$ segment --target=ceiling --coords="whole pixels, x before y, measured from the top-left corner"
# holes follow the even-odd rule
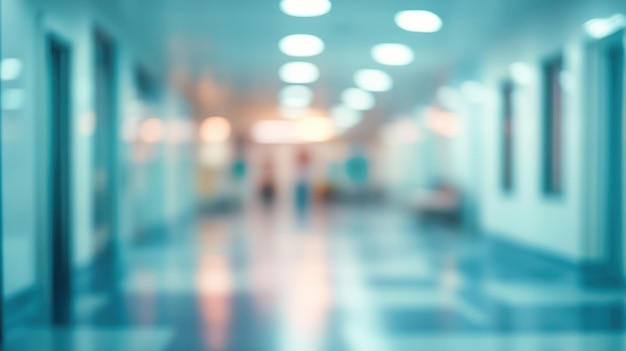
[[[378,106],[366,115],[367,125],[372,126],[379,121],[410,111],[416,106],[430,102],[437,87],[449,81],[455,67],[467,65],[478,59],[482,51],[507,33],[512,22],[519,20],[520,15],[546,8],[546,3],[557,3],[563,0],[334,0],[330,14],[314,18],[300,18],[287,16],[280,11],[279,0],[147,0],[119,1],[127,15],[146,36],[160,43],[174,66],[190,77],[210,79],[213,91],[219,90],[223,92],[213,110],[202,113],[223,113],[243,126],[254,119],[276,117],[277,93],[284,85],[277,76],[281,64],[295,60],[280,52],[277,45],[280,39],[291,34],[313,34],[325,40],[326,49],[321,55],[305,60],[317,64],[321,70],[321,79],[312,85],[316,93],[314,107],[323,110],[338,104],[341,91],[354,85],[353,76],[358,69],[375,68],[384,70],[393,76],[395,83],[394,90],[377,94]],[[400,10],[428,10],[436,13],[445,21],[441,32],[429,34],[405,32],[394,24],[394,16]],[[416,51],[416,60],[410,65],[402,67],[389,67],[378,64],[371,58],[370,51],[374,44],[395,42],[410,45]]]

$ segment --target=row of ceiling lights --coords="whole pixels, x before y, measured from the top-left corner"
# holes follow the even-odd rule
[[[349,129],[360,122],[362,111],[370,110],[375,106],[376,100],[372,92],[384,92],[393,89],[393,79],[389,74],[381,70],[373,69],[364,69],[356,72],[354,76],[355,87],[346,89],[341,95],[342,104],[332,109],[331,114],[338,128],[342,130]],[[288,62],[280,68],[279,75],[282,81],[290,85],[284,88],[280,93],[281,106],[285,109],[306,109],[313,101],[313,91],[306,85],[317,81],[321,75],[318,67],[312,63],[303,61]],[[294,57],[310,57],[320,55],[326,48],[323,40],[316,36],[308,34],[294,34],[283,38],[279,43],[280,50],[286,55]],[[395,22],[402,29],[413,32],[431,33],[439,31],[443,25],[441,18],[432,12],[424,11],[402,11],[396,15]],[[412,49],[404,44],[394,43],[387,43],[374,46],[371,51],[372,58],[380,64],[390,66],[403,66],[411,63],[415,60],[415,55]],[[280,7],[285,14],[297,17],[315,17],[324,15],[330,12],[333,4],[327,0],[282,0]]]

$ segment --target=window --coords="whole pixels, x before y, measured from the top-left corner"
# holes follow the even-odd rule
[[[509,192],[513,190],[514,186],[514,150],[515,136],[514,113],[513,101],[514,97],[514,85],[511,80],[507,80],[502,85],[501,91],[502,97],[502,182],[502,187],[504,191]]]
[[[563,74],[563,60],[560,56],[545,62],[543,69],[544,91],[543,135],[543,146],[542,150],[543,158],[543,190],[545,194],[552,195],[560,195],[563,190],[563,149],[563,92],[561,81]]]

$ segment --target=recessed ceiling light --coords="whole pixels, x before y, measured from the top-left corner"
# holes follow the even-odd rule
[[[349,108],[355,110],[362,111],[371,109],[375,106],[376,102],[375,97],[370,93],[366,91],[356,88],[349,88],[343,92],[341,97],[344,105]]]
[[[355,75],[355,82],[358,87],[364,90],[375,92],[382,92],[389,91],[393,86],[393,80],[389,74],[380,70],[365,69],[363,70],[359,70]]]
[[[345,106],[340,105],[335,107],[330,111],[331,117],[339,130],[344,131],[353,127],[360,123],[362,119],[362,112],[351,109]]]
[[[332,5],[330,1],[326,0],[283,0],[280,5],[281,9],[285,14],[296,17],[315,17],[324,15],[328,13],[332,9]]]
[[[404,30],[413,32],[430,33],[438,32],[443,27],[443,22],[441,18],[434,13],[427,11],[403,11],[396,14],[395,21],[398,26]]]
[[[413,62],[415,58],[413,50],[409,47],[405,45],[401,44],[394,44],[389,43],[385,44],[380,44],[376,46],[372,50],[372,55],[374,59],[379,63],[386,65],[395,66],[400,66],[407,65]]]
[[[516,62],[510,65],[510,73],[513,80],[518,84],[523,85],[527,85],[532,84],[535,78],[534,71],[532,67],[528,64],[523,62]]]
[[[585,23],[584,27],[587,33],[592,37],[598,39],[603,38],[609,35],[614,33],[618,30],[626,25],[626,17],[620,14],[616,14],[608,18],[599,18],[593,19]]]
[[[316,36],[304,34],[298,34],[294,35],[291,35],[284,38],[279,42],[279,48],[286,55],[298,57],[306,57],[318,55],[324,51],[325,46],[323,41]]]
[[[311,103],[313,99],[313,93],[312,89],[306,86],[298,85],[291,85],[293,86],[288,86],[282,89],[280,93],[280,98],[281,106],[285,107],[296,108],[303,108],[308,107]]]
[[[307,84],[312,83],[318,80],[320,75],[319,68],[315,65],[311,63],[305,62],[291,62],[286,64],[281,67],[279,73],[280,77],[284,82],[292,84]]]

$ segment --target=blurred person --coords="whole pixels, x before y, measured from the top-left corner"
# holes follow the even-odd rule
[[[316,199],[323,203],[329,203],[333,201],[335,196],[335,189],[334,185],[331,180],[328,179],[318,184],[315,190],[315,195]]]
[[[295,200],[296,207],[300,212],[304,212],[308,208],[310,200],[311,182],[310,178],[311,158],[309,152],[303,148],[297,155],[296,166]]]
[[[235,159],[231,167],[230,174],[232,182],[236,205],[237,207],[241,207],[242,202],[244,198],[244,190],[245,180],[247,173],[247,163],[245,157],[245,150],[242,142],[238,141],[236,147],[236,154]]]
[[[263,204],[267,207],[271,206],[275,202],[276,192],[276,186],[274,168],[274,163],[270,158],[266,158],[262,165],[262,173],[260,186],[260,190],[259,194]]]

